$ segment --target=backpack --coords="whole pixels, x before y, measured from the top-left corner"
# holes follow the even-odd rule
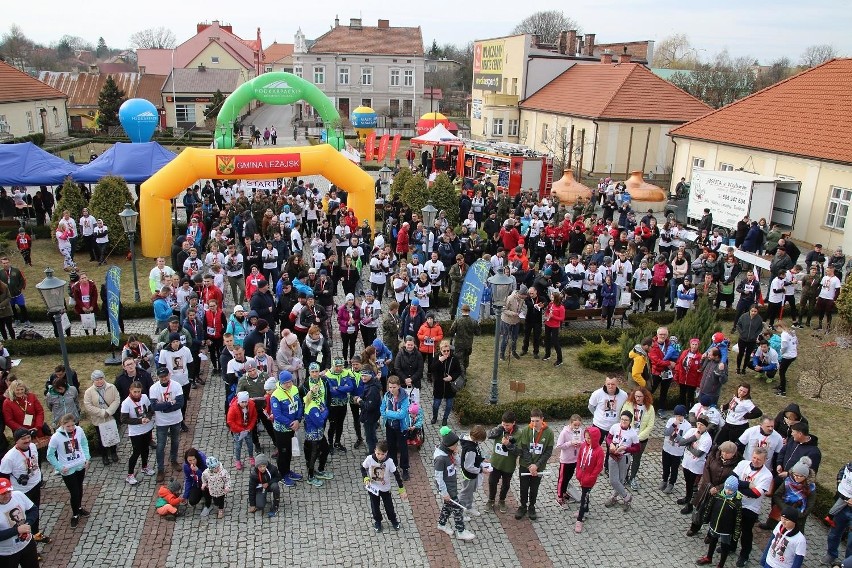
[[[28,329],[24,329],[18,333],[18,339],[29,340],[40,340],[45,338],[40,334],[34,330]]]

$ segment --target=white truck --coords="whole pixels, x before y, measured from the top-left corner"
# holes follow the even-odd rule
[[[801,185],[800,181],[763,176],[751,173],[738,171],[723,171],[695,170],[692,175],[688,197],[684,199],[670,200],[666,207],[667,217],[670,212],[677,220],[685,222],[687,226],[696,227],[707,207],[712,214],[714,227],[726,230],[726,236],[733,235],[738,222],[746,216],[753,220],[765,218],[770,225],[774,223],[783,229],[793,229]],[[685,212],[682,202],[686,201]]]

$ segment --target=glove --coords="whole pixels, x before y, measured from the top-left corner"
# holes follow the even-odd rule
[[[401,494],[405,493],[405,488],[403,487],[399,487],[398,490],[398,494],[403,495]]]
[[[368,485],[370,482],[370,478],[367,476],[366,475],[363,479],[365,485]]]

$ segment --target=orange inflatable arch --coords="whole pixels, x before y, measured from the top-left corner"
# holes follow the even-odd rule
[[[365,219],[375,229],[375,181],[371,176],[328,144],[306,147],[276,148],[237,150],[186,148],[171,162],[142,184],[140,198],[140,215],[142,254],[147,257],[170,256],[172,240],[172,222],[170,200],[201,179],[264,179],[310,175],[321,175],[348,193],[348,204],[360,221]]]

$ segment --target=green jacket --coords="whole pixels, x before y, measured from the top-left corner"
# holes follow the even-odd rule
[[[543,431],[536,433],[528,426],[521,429],[518,434],[516,440],[516,444],[520,449],[519,467],[526,468],[533,464],[536,464],[540,473],[545,470],[548,460],[552,454],[554,446],[554,436],[553,432],[546,424]]]
[[[5,270],[0,269],[0,281],[4,282],[9,288],[10,294],[13,298],[21,294],[26,287],[26,278],[20,270],[14,267],[10,267],[11,275],[7,274]]]
[[[470,350],[473,346],[474,336],[479,335],[480,331],[479,322],[475,321],[468,315],[462,315],[454,320],[450,329],[447,335],[454,337],[454,345],[456,349],[465,349]]]
[[[517,464],[517,460],[520,450],[518,446],[512,442],[504,447],[501,442],[505,434],[502,424],[492,429],[488,434],[488,439],[495,440],[495,444],[490,461],[494,469],[506,473],[513,473]],[[510,439],[517,435],[518,431],[517,426],[514,431],[509,435]]]
[[[464,273],[458,264],[455,262],[449,271],[449,276],[451,283],[451,293],[456,294],[460,294],[466,275],[467,271],[469,268],[466,264],[464,267]]]

